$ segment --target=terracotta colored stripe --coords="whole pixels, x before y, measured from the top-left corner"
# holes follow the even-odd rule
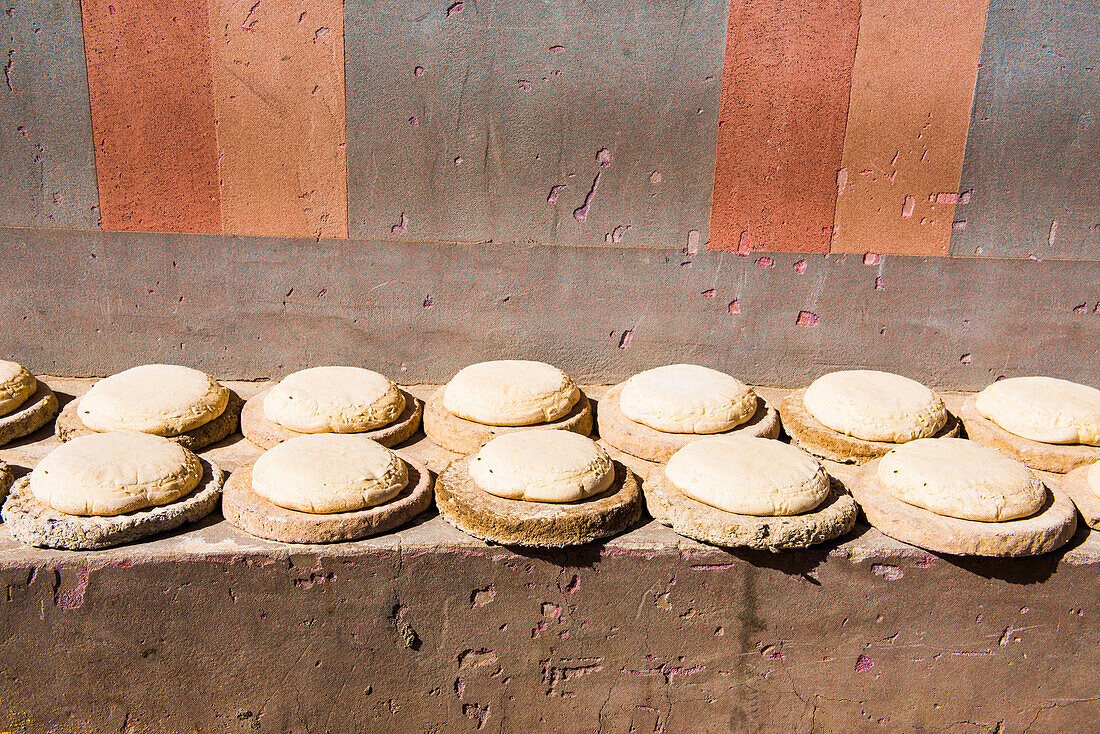
[[[206,3],[195,0],[159,0],[155,2],[125,2],[121,0],[83,0],[83,23],[101,214],[103,229],[216,233],[221,231],[208,22]]]
[[[840,164],[860,9],[858,0],[841,0],[826,3],[815,0],[731,0],[722,87],[709,247],[723,249],[763,249],[814,252],[828,252],[836,194],[836,174]]]
[[[985,24],[986,0],[959,0],[949,3],[930,3],[925,0],[864,0],[856,55],[842,169],[837,180],[838,194],[833,251],[871,252],[919,255],[947,255]]]
[[[347,186],[343,25],[343,3],[339,0],[212,0],[210,15],[220,154],[222,221],[227,234],[347,237]]]

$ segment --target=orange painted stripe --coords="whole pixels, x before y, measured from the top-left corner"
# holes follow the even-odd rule
[[[211,0],[210,25],[212,38],[218,138],[220,153],[222,220],[226,234],[347,237],[347,188],[343,24],[342,0]]]
[[[813,252],[828,251],[834,215],[836,173],[840,164],[860,9],[859,0],[839,0],[827,3],[816,0],[731,0],[722,85],[709,247],[721,249],[762,249]]]
[[[920,255],[947,255],[985,26],[987,0],[956,0],[950,3],[931,3],[926,0],[864,0],[853,76],[850,109],[838,188],[833,250],[840,252],[870,252]]]
[[[82,0],[82,14],[102,229],[114,230],[216,233],[221,231],[208,17],[205,3],[200,0],[158,0],[154,2],[124,2],[120,0]]]

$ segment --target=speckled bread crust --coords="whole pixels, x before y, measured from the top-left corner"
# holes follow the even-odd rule
[[[637,478],[622,464],[614,462],[615,478],[609,490],[576,503],[546,503],[504,499],[490,494],[477,487],[468,470],[469,456],[451,463],[438,478],[436,486],[436,502],[442,516],[450,524],[469,534],[486,541],[515,546],[550,548],[580,545],[623,532],[637,522],[642,512],[642,495]]]
[[[423,465],[403,459],[408,470],[409,484],[394,498],[383,504],[360,511],[328,514],[312,514],[282,508],[259,496],[251,489],[253,464],[243,465],[233,472],[223,489],[222,512],[226,520],[236,527],[254,536],[285,543],[326,543],[355,540],[380,534],[397,528],[409,522],[429,508],[432,502],[432,483],[430,473]]]
[[[802,400],[805,389],[800,389],[789,394],[782,401],[779,408],[783,426],[795,445],[818,457],[842,463],[862,464],[882,456],[901,444],[896,443],[864,440],[835,431],[817,421],[806,409]],[[961,427],[959,420],[949,412],[947,422],[932,438],[958,437]]]
[[[1076,531],[1077,511],[1069,496],[1053,483],[1047,484],[1047,497],[1040,511],[1030,517],[1001,522],[983,522],[940,516],[930,511],[907,504],[888,495],[880,488],[877,474],[879,461],[875,460],[859,468],[847,485],[870,524],[885,534],[900,541],[935,552],[957,555],[970,555],[1000,557],[1020,557],[1041,554],[1055,550],[1070,540]]]
[[[1080,444],[1049,444],[1035,441],[1012,434],[980,414],[975,407],[975,396],[970,396],[963,403],[959,413],[970,440],[998,450],[1034,469],[1061,474],[1065,474],[1075,469],[1100,461],[1100,447]]]
[[[228,402],[225,411],[210,422],[177,436],[164,437],[194,452],[223,439],[237,429],[244,402],[235,391],[230,390]],[[58,417],[55,425],[58,438],[64,442],[80,436],[95,433],[80,420],[78,412],[79,398],[67,404]]]
[[[270,389],[249,398],[244,404],[240,418],[241,433],[252,443],[262,449],[269,449],[289,439],[312,434],[303,433],[289,429],[267,418],[263,409],[263,402]],[[387,447],[393,447],[409,439],[420,426],[423,412],[423,402],[401,388],[405,403],[404,409],[394,422],[381,428],[354,434],[365,436]]]
[[[28,435],[45,425],[57,415],[59,410],[59,404],[54,392],[42,381],[38,379],[36,391],[16,410],[0,418],[0,447],[14,440]]]
[[[695,500],[678,490],[665,476],[664,469],[653,470],[643,485],[647,508],[655,520],[672,528],[676,533],[695,540],[723,547],[744,547],[775,552],[804,548],[839,537],[853,529],[858,513],[858,507],[836,478],[830,478],[830,490],[825,500],[811,512],[788,516],[751,516],[728,512]]]
[[[424,409],[423,422],[425,433],[439,446],[459,454],[472,454],[498,435],[534,429],[566,430],[586,436],[590,435],[593,426],[592,409],[587,397],[582,391],[578,401],[566,415],[556,421],[525,426],[493,426],[481,424],[461,418],[447,411],[442,402],[442,388],[428,400]]]
[[[14,482],[14,475],[6,463],[0,460],[0,504],[5,500],[10,489]]]
[[[22,478],[14,486],[0,513],[11,534],[18,540],[31,546],[79,550],[100,549],[129,543],[153,534],[174,529],[185,523],[196,521],[211,513],[218,505],[225,474],[216,466],[200,458],[204,473],[199,485],[188,495],[172,503],[127,514],[108,517],[84,517],[65,514],[43,504],[34,497],[29,488],[29,477]]]
[[[1075,469],[1063,475],[1052,474],[1040,477],[1049,485],[1053,482],[1060,484],[1062,490],[1072,499],[1085,523],[1091,528],[1100,529],[1100,496],[1089,486],[1088,475],[1091,465],[1086,465]]]
[[[757,409],[748,421],[726,432],[711,434],[681,434],[658,431],[646,425],[632,421],[623,414],[619,406],[619,399],[624,383],[620,383],[609,389],[598,402],[596,416],[600,438],[609,445],[628,454],[650,461],[665,462],[680,449],[694,441],[707,436],[732,434],[774,439],[779,437],[781,427],[779,413],[757,394]]]

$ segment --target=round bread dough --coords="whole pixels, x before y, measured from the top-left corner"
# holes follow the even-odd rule
[[[94,431],[137,431],[162,436],[176,436],[208,423],[221,414],[228,404],[229,390],[201,371],[177,365],[152,364],[132,368],[98,381],[79,401],[78,415],[83,424]]]
[[[1100,496],[1100,462],[1097,462],[1090,467],[1086,475],[1086,479],[1089,489],[1095,494]]]
[[[705,437],[686,446],[673,455],[664,469],[665,477],[683,494],[706,504],[731,513],[754,516],[792,516],[812,511],[824,501],[829,492],[829,478],[821,464],[809,454],[794,446],[770,439],[732,435]]]
[[[469,474],[479,488],[490,494],[507,499],[552,503],[570,503],[599,494],[609,488],[614,478],[613,464],[605,450],[588,437],[566,431],[538,429],[499,436],[486,443],[469,461]]]
[[[941,438],[916,440],[892,450],[880,460],[877,476],[883,491],[901,501],[946,517],[987,522],[1007,521],[1031,516],[1041,508],[1046,496],[1044,484],[1024,465],[995,450],[965,439]]]
[[[405,398],[395,384],[381,374],[361,368],[344,366],[326,366],[307,369],[288,375],[269,391],[263,402],[264,415],[273,422],[300,433],[353,433],[374,430],[392,423],[404,410]]]
[[[443,405],[453,415],[485,425],[522,426],[553,421],[567,414],[580,398],[580,391],[576,384],[558,368],[542,362],[519,360],[503,360],[474,364],[460,370],[443,389]]]
[[[832,430],[864,440],[901,443],[932,436],[944,426],[948,418],[947,410],[942,400],[928,388],[913,380],[895,374],[868,370],[836,371],[818,378],[804,391],[803,406],[819,422]]]
[[[285,441],[266,452],[256,461],[252,471],[252,488],[255,493],[282,508],[313,514],[353,512],[382,504],[398,495],[408,484],[408,468],[394,452],[361,435],[326,433],[298,437]]]
[[[21,365],[15,362],[0,360],[0,416],[6,415],[16,410],[23,405],[37,389],[37,379]]]
[[[1100,446],[1100,390],[1089,386],[1055,378],[1037,376],[1005,379],[994,383],[976,395],[974,406],[981,415],[1013,434],[1038,442],[1058,444],[1083,444]]]
[[[203,477],[203,469],[197,456],[189,450],[165,438],[138,432],[112,432],[81,436],[59,446],[44,457],[30,474],[30,489],[36,499],[60,512],[81,516],[116,516],[170,503],[192,492]]]
[[[728,431],[748,421],[757,410],[757,397],[752,389],[740,381],[724,373],[698,365],[676,364],[652,369],[635,375],[625,382],[620,395],[619,408],[628,419],[659,431],[671,433],[708,434]]]

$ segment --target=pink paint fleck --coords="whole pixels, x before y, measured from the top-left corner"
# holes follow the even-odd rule
[[[728,313],[732,316],[738,316],[742,313],[741,309],[741,305],[739,300],[732,300],[728,305]]]
[[[871,568],[872,573],[885,579],[890,581],[899,580],[904,577],[904,572],[897,566],[885,564],[874,564]]]
[[[847,168],[843,168],[838,171],[837,178],[837,195],[839,196],[844,194],[848,178],[848,172]]]
[[[517,80],[517,85],[525,91],[530,91],[532,88],[532,83],[528,80],[522,79]]]
[[[434,304],[434,301],[430,294],[427,294],[424,298],[422,304],[423,308],[428,309],[432,308]]]
[[[803,326],[816,326],[819,322],[819,316],[812,312],[803,310],[799,312],[796,321],[796,325]]]
[[[807,267],[807,263],[805,259],[798,260],[793,266],[795,270],[798,274],[804,274]]]
[[[406,213],[402,211],[401,216],[400,223],[395,225],[391,226],[391,234],[407,234],[408,232],[409,219]]]
[[[1083,303],[1072,309],[1074,314],[1081,314],[1085,313],[1088,309],[1087,304]]]
[[[650,174],[649,179],[650,183],[654,184],[658,184],[662,182],[662,174],[658,171],[654,171]]]
[[[971,199],[972,191],[967,191],[960,194],[957,203],[962,204],[969,204]]]
[[[607,148],[603,148],[596,153],[596,161],[603,167],[609,167],[611,162],[611,154]]]
[[[449,6],[446,12],[447,17],[463,12],[464,8],[464,4],[463,0],[459,0]]]
[[[701,294],[704,297],[712,299],[716,297],[716,289],[712,288],[703,291]]]
[[[593,198],[598,187],[602,171],[598,171],[582,205],[573,211],[573,216],[578,221],[585,221],[587,217]]]
[[[960,356],[960,362],[963,364],[972,364],[972,356],[970,353],[966,353]]]
[[[874,286],[875,290],[880,291],[886,290],[885,289],[884,281],[882,276],[877,276],[874,282]]]
[[[461,165],[463,162],[463,158],[460,156],[458,156],[454,158],[454,165],[457,166]]]
[[[1058,220],[1053,220],[1049,230],[1048,241],[1048,246],[1053,247],[1055,243],[1055,241],[1058,231]]]
[[[881,255],[876,253],[867,252],[864,257],[863,261],[864,265],[877,265],[881,263]]]
[[[56,603],[60,606],[66,609],[75,609],[82,606],[88,583],[88,572],[85,568],[79,572],[77,586],[72,589],[61,592],[56,599]]]
[[[417,117],[413,116],[408,119],[409,124],[414,127],[418,127],[418,122]]]
[[[566,188],[567,185],[561,184],[559,185],[555,185],[551,187],[547,200],[548,204],[553,204],[557,201],[559,194],[562,189]]]
[[[774,266],[774,260],[770,257],[762,257],[755,260],[755,265],[762,268],[765,268]]]
[[[967,224],[967,220],[959,220],[952,223],[952,229],[955,231],[965,231]]]
[[[902,216],[904,218],[910,218],[913,216],[916,201],[914,195],[906,195],[903,203]]]
[[[939,192],[941,193],[930,194],[929,199],[930,202],[939,204],[948,203],[953,204],[958,203],[960,199],[960,195],[955,192]]]
[[[549,47],[549,51],[553,53],[559,53],[565,50],[565,47],[561,45],[556,45]]]
[[[745,230],[740,233],[737,249],[738,254],[743,257],[747,256],[748,252],[750,252],[752,248],[752,240],[748,230]]]
[[[422,66],[417,65],[414,69],[413,73],[415,77],[420,77],[424,76],[426,69]]]
[[[628,349],[632,341],[634,331],[633,327],[623,332],[618,343],[618,348],[622,350]]]
[[[611,244],[614,243],[620,243],[625,235],[626,231],[630,228],[630,225],[622,225],[615,227],[613,231],[605,235],[605,243]]]
[[[862,654],[858,656],[858,657],[854,667],[854,672],[863,672],[873,667],[874,667],[874,661]]]
[[[693,229],[688,232],[688,241],[687,245],[682,251],[689,256],[693,256],[697,254],[700,248],[701,238],[701,233],[697,230]]]

